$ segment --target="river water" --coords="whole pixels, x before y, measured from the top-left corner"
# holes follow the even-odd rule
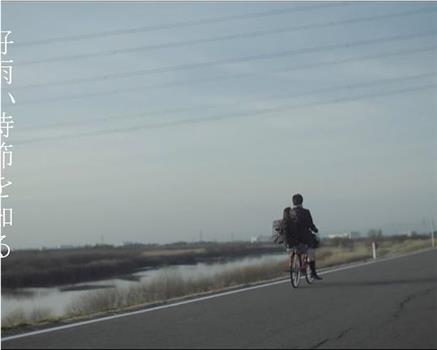
[[[147,284],[149,280],[164,273],[175,273],[182,278],[189,279],[207,276],[212,276],[218,273],[238,268],[280,261],[284,261],[287,257],[283,254],[270,254],[256,257],[251,257],[234,260],[227,262],[210,264],[200,263],[196,265],[181,265],[149,270],[145,269],[141,271],[129,275],[111,279],[54,288],[29,288],[18,290],[12,292],[2,290],[1,307],[2,318],[6,317],[10,314],[19,311],[29,314],[34,310],[39,310],[44,309],[49,310],[55,316],[62,316],[65,312],[66,307],[74,300],[91,291],[106,288],[128,288],[139,283]]]

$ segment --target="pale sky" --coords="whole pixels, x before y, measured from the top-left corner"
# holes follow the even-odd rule
[[[14,184],[3,206],[15,208],[15,227],[5,229],[11,248],[93,244],[101,241],[117,244],[127,241],[148,243],[198,240],[201,229],[205,240],[249,239],[253,235],[270,234],[272,220],[279,218],[295,192],[302,193],[322,234],[355,230],[365,233],[372,228],[381,228],[388,233],[413,230],[428,230],[431,217],[437,222],[436,105],[437,3],[50,3],[2,3],[2,30],[12,30],[14,43],[7,56],[15,60],[13,90],[18,105],[3,104],[2,109],[13,114],[17,125],[10,140],[15,146],[14,165],[4,173]]]

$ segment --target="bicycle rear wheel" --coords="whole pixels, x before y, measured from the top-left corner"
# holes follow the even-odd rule
[[[292,263],[292,265],[290,269],[290,277],[293,288],[298,288],[300,283],[301,275],[301,266],[300,259],[298,254],[293,254]]]

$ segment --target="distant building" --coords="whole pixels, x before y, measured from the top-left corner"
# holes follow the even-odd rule
[[[348,239],[352,240],[354,239],[358,239],[362,236],[361,235],[359,232],[350,232],[350,233],[332,234],[327,237],[330,239]]]
[[[328,238],[331,239],[350,239],[350,237],[348,233],[343,233],[339,234],[332,234],[328,235]]]
[[[251,243],[262,243],[271,242],[272,240],[271,236],[265,236],[259,235],[261,236],[257,236],[251,237]]]

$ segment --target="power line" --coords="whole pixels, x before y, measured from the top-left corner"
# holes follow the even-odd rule
[[[433,51],[437,50],[437,45],[427,47],[415,49],[407,49],[399,50],[392,52],[363,56],[359,59],[353,58],[338,59],[329,61],[324,61],[316,63],[310,63],[298,66],[294,66],[286,68],[281,68],[283,69],[277,71],[276,73],[284,72],[289,71],[307,69],[327,65],[337,65],[346,63],[350,63],[360,61],[373,60],[373,59],[412,54]]]
[[[371,98],[375,98],[425,90],[437,88],[437,84],[428,84],[406,88],[390,90],[385,92],[364,94],[351,97],[337,98],[325,101],[321,101],[283,106],[279,106],[261,109],[235,114],[220,114],[206,118],[192,118],[167,122],[160,122],[152,124],[138,125],[126,128],[120,128],[86,132],[78,134],[74,134],[44,138],[36,138],[28,139],[17,143],[22,144],[26,144],[50,140],[52,141],[93,136],[100,136],[117,133],[133,132],[148,129],[155,129],[178,126],[202,123],[216,121],[241,118],[258,116],[277,112],[308,108],[354,101]]]
[[[145,86],[128,88],[108,90],[107,91],[83,94],[70,95],[66,96],[54,97],[49,99],[41,100],[41,99],[25,101],[21,101],[19,105],[15,105],[9,104],[13,107],[19,107],[23,105],[34,104],[49,103],[62,101],[69,100],[98,97],[123,93],[141,91],[151,89],[156,89],[175,86],[181,86],[194,83],[204,83],[213,82],[236,79],[254,75],[250,73],[244,73],[236,75],[215,77],[211,78],[205,78],[193,80],[172,81],[158,84],[146,85]]]
[[[19,106],[11,104],[11,107],[19,107],[31,104],[41,104],[57,102],[68,100],[84,99],[124,93],[133,92],[170,87],[181,86],[191,84],[213,83],[223,81],[244,78],[253,76],[253,73],[244,73],[235,75],[206,78],[191,80],[173,81],[162,83],[129,88],[116,89],[99,92],[84,94],[80,94],[63,96],[46,99],[41,99],[25,101],[21,101]],[[397,56],[408,55],[426,52],[431,52],[437,50],[437,46],[422,47],[424,48],[407,49],[385,52],[370,55],[354,57],[350,57],[343,59],[325,60],[307,64],[303,64],[277,69],[270,71],[265,71],[268,73],[280,73],[297,70],[298,71],[325,66],[338,65],[348,63],[358,62],[382,58]]]
[[[111,74],[99,75],[93,77],[36,84],[20,87],[16,87],[16,90],[35,88],[50,86],[59,86],[80,84],[90,82],[94,82],[103,81],[111,79],[119,79],[139,76],[153,74],[195,69],[207,67],[217,66],[234,63],[238,63],[263,60],[268,60],[279,57],[285,57],[303,54],[325,51],[335,50],[354,47],[371,45],[375,44],[406,40],[421,37],[432,36],[436,34],[435,30],[403,35],[399,35],[373,39],[369,39],[353,42],[348,42],[341,44],[334,44],[289,50],[280,52],[263,54],[234,58],[220,60],[210,61],[157,68],[152,68]]]
[[[275,34],[313,29],[331,27],[340,25],[351,24],[401,17],[424,13],[431,14],[436,11],[428,8],[421,8],[423,9],[381,15],[377,16],[369,16],[337,21],[332,21],[321,23],[300,25],[282,28],[259,31],[218,36],[214,37],[165,43],[135,47],[134,48],[116,49],[105,50],[97,52],[81,54],[60,56],[30,61],[16,62],[19,66],[66,61],[73,61],[82,59],[116,55],[142,51],[146,51],[169,48],[186,46],[214,42],[256,37]]]
[[[89,123],[102,122],[106,122],[112,120],[121,118],[125,119],[129,118],[130,119],[142,117],[146,116],[148,114],[153,114],[153,116],[157,116],[161,115],[163,116],[182,113],[186,112],[195,111],[201,108],[207,109],[212,107],[210,106],[193,106],[191,107],[179,107],[166,109],[150,112],[145,112],[130,114],[128,116],[124,115],[123,116],[115,115],[102,117],[98,118],[89,119],[85,120]],[[83,125],[85,121],[72,121],[70,122],[54,123],[46,125],[43,125],[39,123],[37,127],[21,127],[20,130],[31,130],[63,126]]]
[[[113,30],[94,33],[74,35],[37,40],[27,42],[17,43],[13,46],[20,47],[51,44],[61,42],[68,42],[99,38],[122,35],[133,34],[143,32],[152,32],[162,30],[190,27],[194,26],[232,21],[281,15],[289,13],[296,13],[328,8],[344,7],[349,4],[327,4],[329,5],[324,4],[315,6],[315,5],[303,7],[287,9],[273,10],[249,14],[233,15],[193,21],[183,21],[174,23],[157,25],[145,26],[136,28]]]
[[[437,84],[434,83],[410,88],[396,89],[388,91],[384,93],[374,93],[355,96],[351,98],[338,98],[326,101],[297,104],[292,106],[280,106],[252,111],[231,115],[225,115],[223,114],[206,118],[193,118],[169,122],[163,123],[150,124],[141,126],[136,126],[128,128],[121,128],[109,130],[103,130],[99,132],[94,132],[93,135],[102,135],[123,132],[130,132],[145,129],[152,129],[165,127],[199,123],[214,121],[244,117],[251,117],[271,113],[299,109],[309,108],[346,102],[350,102],[370,98],[374,98],[424,90],[437,88]]]
[[[255,98],[224,105],[216,106],[218,105],[205,105],[190,107],[177,107],[169,109],[157,111],[151,111],[126,115],[127,114],[110,116],[99,118],[89,119],[85,121],[79,121],[56,123],[49,125],[39,125],[38,128],[57,127],[63,126],[82,125],[86,123],[104,122],[118,119],[123,120],[147,116],[149,115],[155,117],[160,115],[167,116],[173,114],[178,114],[192,111],[210,109],[215,109],[219,107],[228,107],[237,106],[243,103],[251,104],[252,103],[259,102],[259,98]],[[344,84],[336,86],[298,93],[290,96],[290,93],[273,94],[267,97],[270,99],[290,99],[307,96],[311,96],[316,94],[329,93],[337,91],[347,90],[348,91],[360,88],[371,87],[376,87],[381,85],[405,82],[418,79],[429,78],[437,76],[437,72],[428,72],[420,74],[412,75],[404,77],[382,79],[375,81],[364,82],[353,84]],[[22,128],[22,130],[30,129],[34,130],[34,127]]]

